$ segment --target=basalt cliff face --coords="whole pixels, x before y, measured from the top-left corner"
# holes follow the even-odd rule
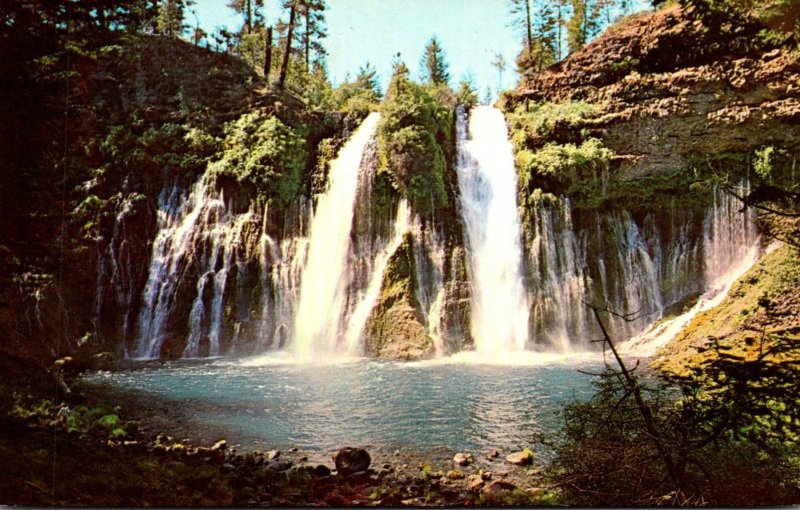
[[[679,4],[664,10],[631,16],[613,26],[589,45],[557,64],[538,73],[525,73],[518,87],[507,99],[509,105],[520,105],[526,100],[559,102],[583,100],[598,106],[596,112],[581,127],[600,139],[617,154],[616,163],[621,178],[631,178],[683,168],[700,157],[725,153],[747,154],[763,145],[772,144],[794,151],[800,149],[800,63],[797,53],[785,48],[758,48],[746,42],[755,35],[753,29],[742,27],[735,33],[721,32],[718,27],[705,26]],[[555,132],[555,140],[568,141],[576,136],[568,128]]]

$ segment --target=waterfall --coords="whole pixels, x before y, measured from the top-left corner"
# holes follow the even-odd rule
[[[203,208],[206,196],[206,189],[202,180],[196,184],[187,198],[182,195],[177,185],[163,190],[159,198],[158,223],[158,233],[153,243],[147,282],[144,291],[143,305],[138,322],[139,332],[134,356],[140,358],[153,358],[159,356],[164,339],[164,327],[179,279],[180,266],[185,252],[190,249],[190,241],[197,221]]]
[[[532,305],[530,317],[532,337],[549,348],[564,352],[570,350],[577,340],[588,337],[591,318],[587,307],[580,301],[586,297],[591,282],[587,275],[586,251],[582,249],[571,219],[569,199],[558,200],[554,197],[539,195],[533,199],[537,205],[533,210],[533,237],[528,246],[530,274],[529,294]]]
[[[473,109],[468,122],[464,110],[459,110],[457,122],[458,156],[457,172],[461,197],[461,211],[464,221],[472,291],[471,329],[477,352],[483,356],[493,356],[524,349],[527,340],[528,314],[527,300],[524,291],[521,268],[522,254],[516,204],[516,172],[504,117],[501,111],[494,108],[480,106]]]
[[[359,172],[364,151],[375,131],[379,117],[378,113],[371,113],[341,149],[335,160],[331,162],[328,190],[320,196],[310,225],[308,255],[302,275],[297,314],[294,321],[293,350],[299,358],[310,360],[315,353],[332,353],[336,350],[340,332],[339,324],[344,314],[348,269],[347,264]]]
[[[726,296],[733,283],[738,279],[757,261],[760,250],[760,236],[756,228],[756,212],[752,207],[742,212],[742,205],[737,199],[719,190],[714,191],[714,205],[708,209],[703,222],[703,235],[702,242],[704,291],[693,306],[684,312],[652,324],[638,335],[621,346],[622,351],[637,356],[653,356],[658,349],[677,336],[684,327],[698,314],[719,305]],[[749,186],[743,182],[744,193],[746,196]]]
[[[404,236],[409,231],[410,221],[410,213],[409,204],[405,199],[401,199],[398,206],[392,239],[379,252],[375,260],[367,286],[364,291],[359,293],[356,300],[357,304],[349,317],[345,337],[348,354],[355,356],[361,355],[363,351],[361,343],[361,339],[366,322],[379,296],[384,272],[391,257],[402,243]]]

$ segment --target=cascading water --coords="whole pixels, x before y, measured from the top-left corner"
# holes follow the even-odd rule
[[[478,355],[491,357],[524,349],[528,336],[528,308],[522,279],[520,233],[516,204],[516,173],[505,120],[501,111],[490,107],[478,106],[472,110],[468,123],[466,113],[460,109],[457,120],[458,157],[457,171],[461,196],[461,210],[466,230],[465,234],[472,285],[472,306],[471,329]]]
[[[160,356],[164,337],[164,327],[176,288],[179,282],[177,277],[184,254],[190,247],[190,241],[197,221],[203,209],[206,189],[202,181],[196,184],[187,198],[181,195],[179,187],[165,188],[159,199],[158,222],[159,231],[153,244],[148,280],[144,290],[144,304],[139,316],[137,345],[133,355],[138,358],[152,358]]]
[[[516,174],[504,119],[500,111],[478,106],[469,117],[460,109],[457,118],[459,204],[464,230],[458,225],[436,225],[436,218],[419,219],[402,199],[395,210],[375,207],[371,193],[377,161],[374,137],[378,116],[370,115],[342,148],[330,171],[329,189],[319,197],[314,214],[310,198],[301,197],[288,207],[274,210],[251,200],[249,205],[233,190],[205,175],[189,190],[168,184],[160,195],[155,237],[148,272],[131,257],[131,250],[147,242],[146,229],[133,226],[149,215],[144,202],[125,201],[115,221],[113,239],[99,253],[96,310],[99,322],[124,312],[116,321],[125,343],[125,353],[138,358],[248,354],[281,349],[299,359],[318,360],[331,355],[359,356],[364,353],[364,330],[378,301],[387,264],[406,234],[410,232],[415,272],[409,303],[439,357],[474,348],[481,362],[499,360],[525,349],[563,352],[587,349],[599,331],[585,302],[598,302],[622,314],[639,313],[643,316],[631,323],[610,316],[607,323],[616,339],[631,338],[698,295],[704,304],[731,282],[732,269],[751,264],[759,242],[752,211],[741,215],[738,202],[718,192],[708,210],[674,208],[663,214],[573,209],[569,200],[538,192],[527,200],[523,243],[516,208]]]
[[[340,335],[340,326],[344,313],[348,272],[347,265],[359,173],[365,148],[375,132],[379,118],[378,113],[371,113],[342,148],[335,160],[331,162],[329,189],[320,197],[310,226],[308,256],[303,272],[297,314],[294,321],[293,351],[296,356],[310,361],[315,353],[330,354],[336,351]]]
[[[393,237],[377,255],[368,285],[357,297],[357,304],[349,317],[345,334],[345,338],[348,354],[355,356],[361,355],[363,351],[361,343],[362,335],[368,318],[379,296],[384,272],[390,258],[400,246],[406,233],[409,229],[411,218],[409,204],[404,198],[399,203],[395,221]]]

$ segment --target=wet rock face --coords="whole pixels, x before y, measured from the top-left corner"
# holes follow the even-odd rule
[[[586,48],[538,74],[527,72],[506,106],[513,108],[527,100],[559,102],[584,100],[597,105],[597,113],[580,128],[589,130],[617,154],[618,176],[624,180],[686,167],[694,156],[706,154],[747,153],[767,143],[797,149],[800,135],[800,101],[796,98],[800,83],[800,59],[785,48],[747,53],[739,40],[708,30],[676,6],[659,12],[636,15],[613,27]]]

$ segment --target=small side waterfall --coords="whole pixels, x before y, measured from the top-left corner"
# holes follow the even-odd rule
[[[461,210],[466,229],[466,242],[472,285],[472,311],[471,328],[476,350],[480,355],[491,356],[524,349],[528,335],[528,308],[522,279],[520,233],[516,204],[516,171],[504,116],[500,110],[479,106],[472,110],[468,125],[465,111],[459,111],[457,122],[458,156],[457,170],[461,195]]]
[[[188,197],[183,196],[180,189],[176,186],[164,189],[159,199],[158,222],[158,233],[152,247],[152,252],[148,278],[144,291],[144,302],[139,316],[137,341],[134,356],[138,358],[152,358],[160,356],[165,334],[165,325],[179,280],[178,276],[181,272],[184,255],[190,248],[190,243],[196,224],[204,206],[206,195],[206,188],[202,180],[193,187]]]
[[[340,327],[344,314],[348,273],[347,266],[354,207],[362,158],[366,146],[374,134],[379,118],[378,113],[371,113],[340,151],[337,157],[331,164],[329,189],[319,199],[310,227],[308,254],[303,273],[297,314],[294,321],[293,350],[298,357],[310,360],[314,353],[333,353],[340,336]]]

